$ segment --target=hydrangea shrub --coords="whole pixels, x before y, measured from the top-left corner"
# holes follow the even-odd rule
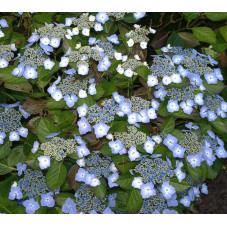
[[[156,54],[150,54],[150,41],[155,40],[156,30],[148,25],[145,20],[151,13],[134,13],[101,12],[97,13],[13,13],[0,16],[0,213],[94,214],[124,214],[128,213],[149,214],[171,214],[182,213],[187,209],[191,209],[202,193],[207,195],[209,191],[205,181],[215,179],[222,167],[222,159],[227,158],[226,146],[227,120],[227,102],[219,93],[223,93],[225,77],[214,53],[218,54],[217,47],[204,49],[194,48],[197,41],[216,43],[201,35],[203,29],[196,27],[192,29],[195,37],[191,40],[192,45],[185,44],[179,34],[172,32],[165,46],[155,48]],[[24,30],[16,29],[15,24],[20,20],[24,21]],[[189,15],[184,13],[186,20],[190,22]],[[226,41],[226,33],[221,32],[222,36]],[[212,13],[206,16],[212,19]]]

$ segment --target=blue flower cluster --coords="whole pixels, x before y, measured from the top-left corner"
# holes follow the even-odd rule
[[[42,172],[37,170],[27,169],[26,169],[24,173],[24,174],[23,178],[19,180],[18,185],[25,194],[25,196],[31,199],[32,198],[36,198],[36,197],[41,195],[47,193],[49,190],[46,184],[46,179]]]

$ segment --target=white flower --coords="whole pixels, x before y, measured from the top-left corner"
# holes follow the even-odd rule
[[[134,55],[134,58],[137,60],[141,60],[138,54]]]
[[[79,33],[79,29],[76,27],[72,29],[73,36],[74,35],[78,35]]]
[[[164,85],[168,85],[172,83],[172,81],[171,77],[167,76],[168,75],[165,75],[162,80],[162,81]]]
[[[141,43],[140,41],[140,46],[142,49],[146,49],[147,47],[147,42],[142,41]]]
[[[118,60],[122,60],[122,53],[115,52],[114,55],[117,61]]]
[[[94,22],[95,20],[95,16],[91,15],[89,17],[89,21]]]
[[[57,89],[54,93],[51,94],[51,96],[54,100],[55,98],[55,101],[60,101],[63,97],[62,92],[61,91]]]
[[[44,63],[44,68],[48,70],[50,70],[54,67],[55,63],[56,62],[51,61],[48,57],[48,59],[44,60],[43,65]]]
[[[69,58],[67,57],[61,57],[61,60],[59,64],[60,67],[67,67],[69,62]]]
[[[50,157],[48,156],[39,156],[38,159],[40,168],[42,169],[46,169],[46,168],[50,167]]]
[[[79,98],[86,98],[87,96],[87,92],[85,90],[81,89],[80,88],[79,95],[78,93]]]
[[[149,27],[149,31],[153,34],[157,33],[156,32],[156,30],[151,28],[152,27]]]
[[[116,69],[119,74],[123,74],[124,73],[124,69],[120,66],[122,65],[118,65],[117,69]]]
[[[40,42],[45,45],[49,45],[50,43],[50,39],[47,37],[43,37],[45,38],[40,38]]]
[[[127,42],[128,46],[131,47],[134,45],[134,41],[131,37]]]
[[[133,75],[133,71],[129,68],[125,70],[124,73],[125,76],[131,78]]]
[[[143,184],[142,179],[142,177],[134,177],[133,181],[132,182],[132,186],[133,188],[137,188],[140,189]]]
[[[76,49],[82,48],[81,47],[81,43],[80,43],[76,44],[75,50]]]
[[[86,28],[83,28],[82,30],[82,34],[85,36],[89,36],[90,34],[90,29]]]

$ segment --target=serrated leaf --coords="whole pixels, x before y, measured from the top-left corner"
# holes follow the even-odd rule
[[[225,12],[206,12],[205,15],[212,21],[216,21],[227,20],[227,13]]]
[[[185,18],[189,23],[193,20],[196,19],[199,15],[199,13],[197,12],[183,12],[183,14]]]
[[[99,186],[93,187],[93,191],[94,191],[96,197],[100,199],[101,199],[105,197],[107,192],[107,186],[105,181],[102,177],[101,179],[99,179],[101,184]]]
[[[186,32],[179,32],[178,35],[183,39],[184,43],[187,47],[195,47],[199,45],[200,44],[198,40],[196,39],[192,33]]]
[[[134,214],[134,213],[138,213],[141,208],[143,203],[143,199],[140,193],[140,190],[138,189],[133,189],[129,192],[129,196],[126,204],[126,209],[127,213]]]
[[[175,122],[174,118],[167,118],[169,119],[165,119],[162,124],[161,128],[161,132],[170,133],[175,127]]]
[[[215,33],[211,28],[207,27],[194,27],[193,29],[192,27],[193,34],[197,40],[198,39],[200,41],[210,43],[212,44],[217,42],[216,38],[216,34]]]
[[[11,167],[6,164],[2,162],[0,162],[0,175],[4,175],[9,173],[17,169],[14,169],[16,168]]]
[[[12,71],[16,67],[15,66],[11,66],[11,65],[6,68],[0,69],[0,80],[1,80],[7,83],[12,84],[19,84],[27,82],[27,80],[23,77],[19,77],[12,75]]]
[[[132,189],[132,182],[134,178],[134,176],[132,175],[128,172],[122,175],[117,179],[116,183],[118,183],[121,188],[126,189]]]
[[[191,187],[188,183],[188,182],[184,180],[181,182],[178,181],[177,178],[173,178],[172,180],[171,178],[170,185],[172,185],[175,189],[177,193],[179,193],[183,192]]]
[[[0,145],[0,159],[2,159],[6,158],[9,154],[11,150],[10,147],[12,146],[12,142],[7,139],[4,141],[4,144]]]
[[[220,32],[225,41],[227,42],[227,26],[222,26],[224,27],[220,27]]]
[[[67,175],[67,170],[65,166],[62,162],[53,161],[48,171],[47,170],[46,178],[47,186],[51,189],[53,190],[58,188],[63,184],[66,179]]]

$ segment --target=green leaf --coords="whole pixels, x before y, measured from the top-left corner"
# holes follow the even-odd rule
[[[53,190],[58,188],[63,184],[66,179],[67,175],[67,170],[63,163],[64,162],[61,162],[53,161],[48,171],[47,170],[46,178],[47,186],[51,189]]]
[[[138,20],[133,16],[133,13],[126,13],[124,16],[123,21],[129,23],[134,23]]]
[[[107,190],[107,186],[105,181],[102,177],[101,179],[99,179],[101,184],[99,186],[93,187],[93,191],[94,191],[96,197],[100,199],[104,198],[106,195]]]
[[[222,26],[224,27],[220,27],[220,32],[225,41],[227,42],[227,26]]]
[[[225,86],[223,83],[224,82],[218,81],[217,84],[208,84],[207,81],[203,81],[205,82],[203,83],[205,88],[206,88],[205,92],[209,94],[218,94],[222,91]]]
[[[64,109],[66,106],[65,100],[63,99],[59,100],[61,101],[56,101],[52,98],[48,99],[48,100],[46,105],[49,110],[56,109]]]
[[[216,35],[215,33],[211,28],[207,27],[194,27],[193,29],[192,27],[193,34],[197,40],[198,38],[198,40],[203,42],[212,43],[210,44],[216,43]]]
[[[62,206],[68,198],[72,198],[70,199],[75,200],[75,196],[73,194],[69,193],[58,193],[60,194],[56,194],[55,197],[56,204],[61,207],[62,207]]]
[[[118,132],[122,132],[126,131],[126,122],[124,121],[113,121],[111,124],[109,132],[111,133]]]
[[[148,76],[148,75],[152,74],[151,73],[148,67],[146,66],[140,66],[136,68],[136,73],[140,76],[147,80]]]
[[[19,77],[12,75],[12,72],[15,67],[16,66],[10,65],[6,68],[0,69],[0,80],[1,80],[7,83],[14,84],[18,84],[27,82],[27,80],[23,77]]]
[[[41,119],[38,124],[37,127],[37,135],[39,140],[43,143],[47,141],[48,139],[44,138],[48,135],[52,133],[56,133],[59,132],[59,128],[54,124],[52,120],[45,118],[41,118]]]
[[[179,32],[178,34],[182,39],[185,45],[185,46],[190,47],[195,47],[199,45],[200,44],[198,40],[196,39],[192,33],[186,32]]]
[[[34,14],[33,18],[33,22],[41,24],[44,26],[44,24],[45,22],[49,24],[50,23],[52,22],[52,17],[57,13],[55,12],[41,12],[43,13],[38,13]]]
[[[208,122],[221,134],[226,134],[227,132],[227,119],[225,118],[226,119],[222,119],[219,117],[214,121]]]
[[[25,156],[23,152],[23,145],[19,145],[17,146],[11,150],[10,154],[7,159],[8,165],[11,166],[16,166],[17,163],[22,162],[22,163],[24,162],[26,157]]]
[[[55,63],[54,67],[50,70],[46,70],[43,66],[38,67],[38,71],[37,69],[38,75],[38,81],[37,83],[40,88],[44,88],[50,81],[53,74],[59,70],[59,62],[58,62],[54,60],[51,60],[55,62]]]
[[[108,33],[109,33],[114,23],[114,21],[110,20],[108,20],[103,26],[105,32]]]
[[[6,164],[2,162],[0,162],[0,175],[4,175],[9,173],[13,171],[13,170],[17,170],[15,168],[11,167]]]
[[[222,168],[222,160],[220,159],[216,159],[213,164],[212,166],[208,166],[207,169],[208,167],[208,171],[207,178],[211,180],[214,180],[217,176],[221,170]]]
[[[174,31],[175,32],[172,32],[168,39],[167,43],[171,45],[172,46],[180,46],[184,47],[184,42],[182,38]]]
[[[126,209],[127,213],[134,214],[134,213],[138,213],[141,208],[143,203],[143,199],[140,193],[140,190],[138,189],[133,189],[129,192],[129,196],[126,204]]]
[[[116,183],[118,183],[121,188],[126,189],[132,189],[132,182],[134,178],[134,176],[132,175],[128,172],[122,175],[117,179]]]
[[[205,15],[212,21],[216,21],[227,20],[227,13],[225,12],[206,12]]]
[[[177,193],[179,193],[183,192],[191,187],[188,183],[188,182],[184,180],[181,182],[178,181],[177,178],[172,178],[170,182],[170,186],[171,184],[175,189]]]
[[[175,122],[174,118],[167,118],[169,119],[165,119],[162,124],[161,128],[161,132],[170,133],[175,127]]]
[[[32,85],[28,82],[24,82],[26,83],[16,84],[5,83],[4,86],[6,88],[12,90],[26,93],[30,94],[31,93],[33,88],[32,89]]]
[[[0,159],[2,159],[6,158],[9,154],[11,150],[10,147],[12,146],[12,142],[7,139],[8,140],[5,140],[3,145],[0,145]]]
[[[2,197],[0,195],[0,213],[13,214],[23,214],[25,213],[25,209],[23,207],[19,207],[17,203],[18,202],[12,201],[11,202],[8,198]]]
[[[198,12],[183,12],[183,14],[185,18],[188,22],[189,23],[193,20],[197,18],[198,18],[199,14]]]
[[[116,167],[123,173],[125,173],[136,166],[139,163],[137,162],[132,162],[127,155],[114,155],[112,158],[113,161]]]
[[[102,147],[100,151],[100,153],[101,153],[108,156],[114,156],[114,155],[111,151],[111,149],[108,144],[109,143],[105,143]]]

